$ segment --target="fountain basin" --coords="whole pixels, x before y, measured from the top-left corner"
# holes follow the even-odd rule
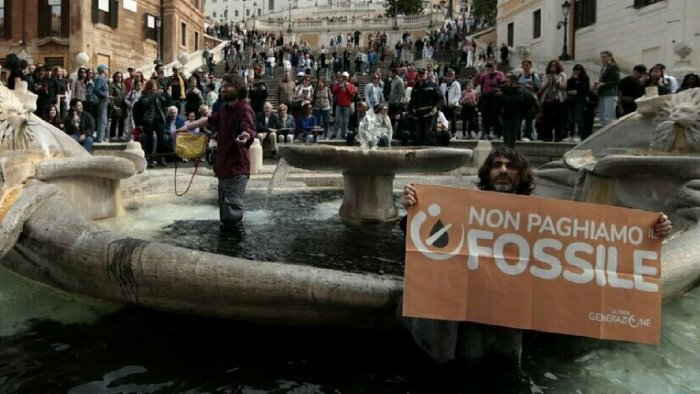
[[[357,147],[336,147],[324,145],[280,145],[279,154],[290,165],[304,169],[342,172],[344,183],[344,198],[338,215],[345,220],[357,222],[372,222],[392,220],[396,219],[398,214],[392,193],[393,181],[396,173],[433,173],[450,171],[465,165],[471,160],[472,150],[431,147],[401,147],[364,150]]]
[[[21,238],[2,260],[2,264],[22,275],[67,291],[118,302],[141,305],[158,310],[244,320],[265,323],[304,325],[334,325],[383,328],[396,326],[395,309],[402,290],[402,280],[399,276],[352,272],[275,262],[263,262],[198,251],[167,244],[138,239],[99,227],[79,213],[72,201],[59,194],[47,198],[28,215],[24,224]],[[36,183],[19,198],[23,202],[27,196],[40,194],[45,189],[55,190],[55,186]]]

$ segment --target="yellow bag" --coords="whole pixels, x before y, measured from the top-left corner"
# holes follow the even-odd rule
[[[209,136],[203,133],[187,133],[183,134],[179,134],[176,138],[175,154],[179,157],[185,159],[197,159],[205,156],[207,147],[208,146]]]

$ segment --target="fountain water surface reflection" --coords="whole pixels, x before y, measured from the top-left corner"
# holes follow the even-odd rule
[[[343,270],[403,275],[404,246],[403,235],[395,221],[366,225],[351,224],[338,219],[338,209],[342,201],[342,190],[300,191],[292,193],[273,193],[269,195],[259,192],[248,193],[243,227],[245,234],[220,228],[216,203],[211,197],[198,199],[195,195],[186,200],[165,199],[161,197],[147,198],[145,203],[121,217],[100,221],[99,224],[135,237],[168,243],[192,249],[261,261],[273,261]]]

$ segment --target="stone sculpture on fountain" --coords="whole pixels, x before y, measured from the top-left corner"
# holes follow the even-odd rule
[[[653,89],[648,89],[645,96],[637,100],[638,111],[618,120],[595,134],[572,150],[566,153],[562,161],[550,164],[536,172],[539,194],[559,198],[572,198],[576,200],[656,211],[663,211],[670,216],[677,230],[664,244],[662,259],[662,272],[664,297],[679,293],[695,283],[700,274],[700,263],[693,245],[700,245],[700,212],[697,208],[700,204],[700,89],[687,90],[676,94],[659,96]]]

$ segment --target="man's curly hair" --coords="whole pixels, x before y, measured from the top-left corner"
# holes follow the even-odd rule
[[[493,149],[478,171],[478,181],[476,184],[479,189],[487,191],[494,190],[490,180],[490,171],[494,164],[496,157],[504,157],[508,159],[515,168],[519,169],[519,182],[516,190],[514,190],[514,194],[523,195],[530,195],[535,187],[534,182],[534,178],[531,167],[528,160],[521,153],[510,147],[499,147]]]

